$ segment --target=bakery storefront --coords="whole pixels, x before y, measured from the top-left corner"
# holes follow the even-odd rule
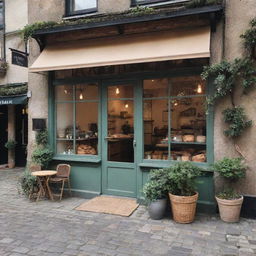
[[[29,70],[33,72],[49,71],[49,106],[48,127],[51,139],[51,144],[55,152],[54,164],[66,162],[72,165],[72,189],[74,193],[88,198],[101,194],[133,197],[143,201],[142,188],[146,180],[150,169],[167,167],[178,161],[191,161],[205,168],[205,173],[198,185],[200,194],[199,209],[210,212],[215,210],[214,196],[213,173],[206,170],[213,160],[213,114],[211,109],[206,113],[205,105],[207,96],[210,92],[210,85],[205,83],[200,76],[203,66],[209,64],[211,31],[210,26],[204,26],[190,30],[183,30],[174,32],[168,31],[106,38],[102,40],[88,40],[76,42],[58,43],[47,45]]]

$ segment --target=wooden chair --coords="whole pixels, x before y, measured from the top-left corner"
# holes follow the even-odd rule
[[[68,185],[70,195],[71,197],[71,193],[70,178],[71,166],[67,164],[59,164],[56,169],[57,173],[55,176],[49,179],[49,183],[61,183],[60,194],[53,194],[60,197],[60,201],[62,199],[65,183],[69,184]]]
[[[36,198],[37,196],[37,194],[39,190],[38,184],[35,184],[31,189],[29,194],[29,198],[30,200]],[[39,165],[31,165],[30,164],[29,169],[30,172],[41,171],[41,166]]]

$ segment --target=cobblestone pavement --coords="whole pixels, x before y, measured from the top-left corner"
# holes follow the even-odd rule
[[[256,255],[256,221],[243,219],[239,224],[227,224],[220,221],[218,217],[197,216],[196,221],[192,224],[180,225],[167,218],[161,221],[149,220],[145,207],[141,205],[136,212],[129,218],[103,214],[77,211],[73,209],[86,200],[79,198],[65,198],[60,202],[53,202],[45,200],[37,202],[31,202],[18,193],[17,181],[23,169],[0,170],[0,256],[49,255],[55,256],[62,255],[69,255],[90,256],[99,255],[124,256],[133,255],[144,256],[155,255],[186,256],[190,255],[205,256],[211,255],[222,256],[232,256],[237,255],[246,256]]]

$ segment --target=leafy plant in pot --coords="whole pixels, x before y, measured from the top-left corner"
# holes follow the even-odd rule
[[[196,166],[189,162],[181,162],[169,167],[168,172],[168,178],[169,196],[171,203],[171,207],[173,215],[174,220],[179,223],[189,223],[193,222],[194,218],[195,218],[196,206],[198,198],[198,194],[195,187],[196,184],[195,179],[202,175],[202,169]]]
[[[18,143],[14,140],[10,140],[5,143],[5,148],[9,149],[8,150],[8,167],[10,168],[14,168],[15,166],[15,148],[17,144]]]
[[[147,201],[149,202],[148,205],[148,210],[150,217],[151,218],[156,220],[161,219],[163,218],[166,210],[167,200],[168,187],[167,186],[167,180],[168,170],[166,169],[155,169],[150,171],[149,178],[148,182],[146,183],[145,184],[143,188],[143,192]]]
[[[240,158],[228,158],[226,157],[221,160],[214,163],[213,168],[214,171],[219,173],[219,174],[224,180],[225,184],[222,191],[216,195],[216,198],[218,205],[221,219],[226,222],[238,222],[239,220],[241,208],[243,201],[243,196],[234,189],[234,185],[241,179],[245,177],[245,173],[247,168],[242,159]]]

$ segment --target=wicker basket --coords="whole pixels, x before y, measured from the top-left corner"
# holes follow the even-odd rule
[[[174,222],[175,221],[179,223],[190,223],[194,221],[196,209],[196,205],[198,198],[198,194],[196,191],[196,194],[192,196],[179,196],[169,193],[169,197],[171,202],[171,206],[173,215]]]

